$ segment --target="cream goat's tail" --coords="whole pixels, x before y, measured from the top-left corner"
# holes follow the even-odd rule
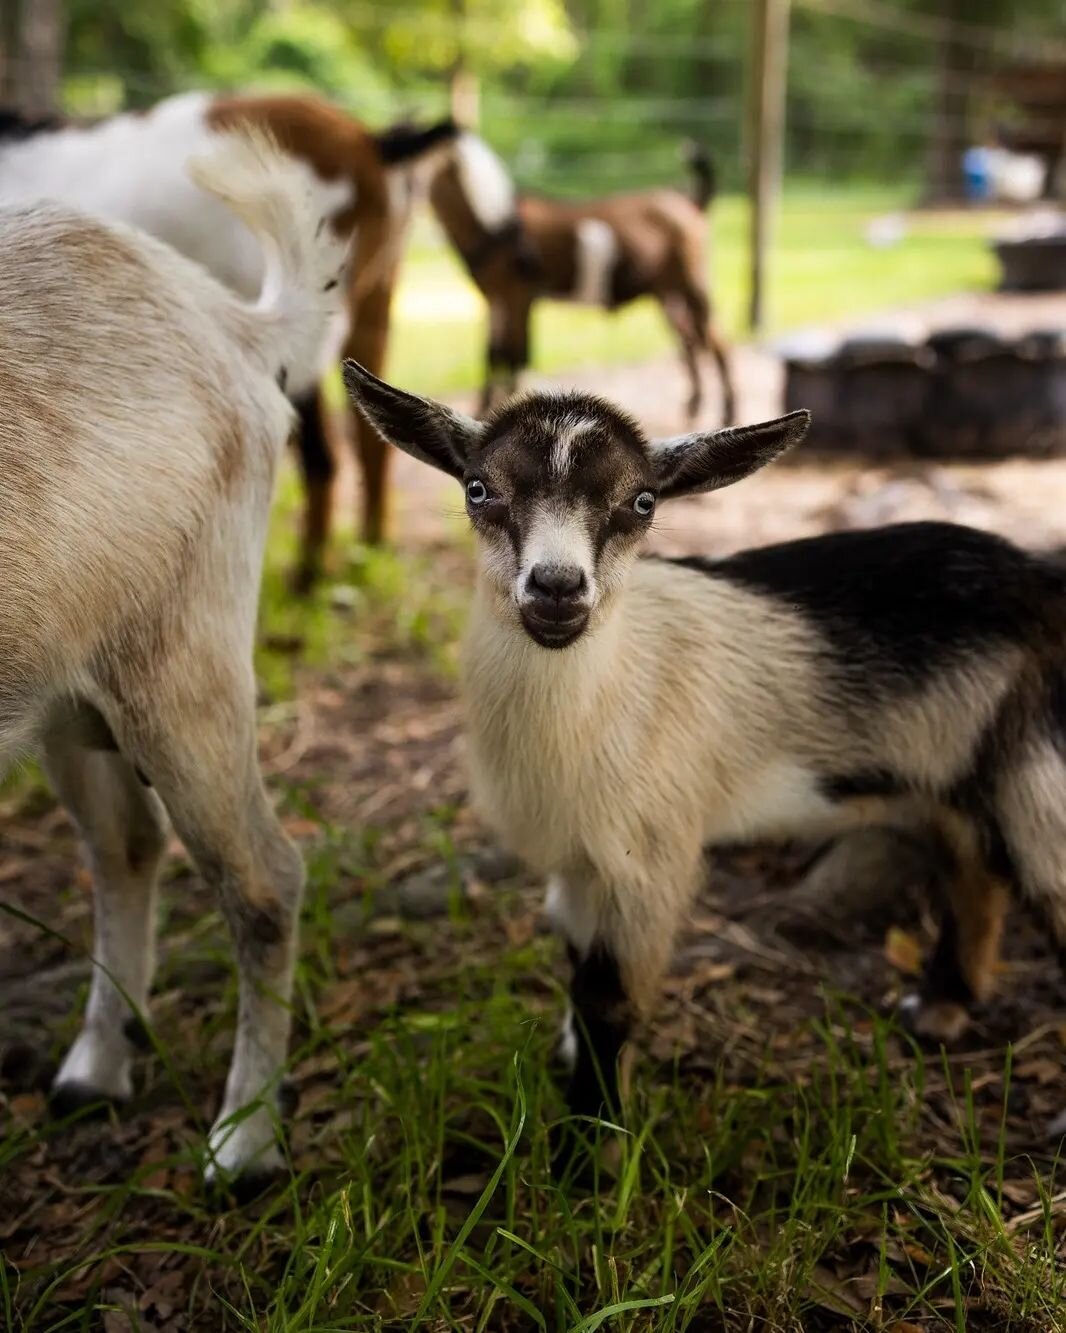
[[[194,183],[223,201],[255,235],[264,255],[264,276],[259,299],[248,311],[264,335],[263,347],[282,381],[312,384],[320,368],[327,332],[343,297],[341,279],[346,263],[346,245],[335,236],[327,219],[319,215],[302,168],[263,131],[244,129],[219,135],[217,146],[209,154],[189,160],[187,171]]]

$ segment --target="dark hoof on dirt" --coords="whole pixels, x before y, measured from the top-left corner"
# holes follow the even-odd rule
[[[281,1169],[259,1169],[251,1168],[232,1178],[214,1179],[208,1183],[209,1195],[216,1209],[221,1212],[234,1207],[245,1207],[263,1198],[274,1190],[287,1174]]]
[[[67,1119],[77,1114],[82,1120],[107,1118],[112,1110],[122,1104],[108,1094],[82,1082],[68,1081],[53,1087],[49,1095],[49,1108],[53,1119]]]

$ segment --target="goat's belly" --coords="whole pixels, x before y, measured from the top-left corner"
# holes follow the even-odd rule
[[[833,832],[848,821],[840,803],[826,796],[815,774],[794,761],[782,760],[766,766],[746,781],[741,789],[725,800],[712,801],[704,831],[706,844],[757,841],[777,841],[800,837],[819,837]]]

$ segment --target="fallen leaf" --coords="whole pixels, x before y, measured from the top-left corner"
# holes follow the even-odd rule
[[[889,927],[885,937],[884,950],[884,957],[893,967],[907,975],[919,975],[922,969],[922,951],[920,943],[914,936],[898,927]]]

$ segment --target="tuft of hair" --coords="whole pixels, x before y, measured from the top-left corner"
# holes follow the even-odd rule
[[[700,210],[707,208],[714,198],[717,191],[717,176],[712,156],[705,146],[694,140],[687,140],[683,146],[683,157],[692,177],[690,197]]]
[[[516,200],[514,183],[502,160],[484,140],[470,131],[463,131],[455,143],[455,163],[460,187],[475,218],[488,231],[494,233],[516,218]]]
[[[288,380],[312,378],[318,369],[325,335],[341,300],[338,280],[346,265],[347,244],[336,237],[315,206],[302,167],[260,128],[244,127],[218,135],[212,152],[189,160],[186,170],[194,183],[226,204],[254,234],[264,253],[264,278],[254,313],[273,374],[285,367]]]

